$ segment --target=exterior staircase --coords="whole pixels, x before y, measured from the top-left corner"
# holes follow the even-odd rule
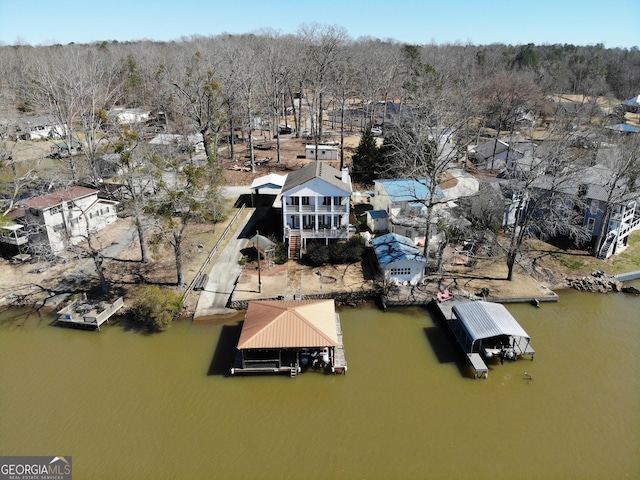
[[[611,246],[617,239],[617,234],[612,234],[610,233],[601,247],[598,254],[598,258],[603,260],[607,258]]]
[[[290,235],[289,238],[289,245],[288,254],[289,258],[296,259],[300,259],[301,247],[301,237],[296,235]]]

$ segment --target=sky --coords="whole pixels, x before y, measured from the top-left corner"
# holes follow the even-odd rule
[[[368,37],[418,45],[427,44],[462,44],[485,45],[493,43],[516,45],[531,43],[588,45],[601,44],[608,48],[640,46],[640,0],[617,0],[612,3],[601,0],[335,0],[302,0],[242,0],[154,0],[0,0],[0,45],[28,44],[33,46],[57,44],[139,40],[176,41],[192,35],[213,36],[225,33],[235,34],[254,33],[266,28],[282,34],[295,34],[303,24],[317,24],[343,27],[352,39]]]

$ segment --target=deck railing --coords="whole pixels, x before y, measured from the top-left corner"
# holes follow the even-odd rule
[[[296,213],[300,212],[307,213],[346,213],[347,209],[347,205],[283,205],[283,209],[285,213]]]
[[[289,237],[298,236],[302,238],[348,238],[348,230],[343,227],[339,228],[303,229],[298,229],[288,228],[285,234],[287,238]]]

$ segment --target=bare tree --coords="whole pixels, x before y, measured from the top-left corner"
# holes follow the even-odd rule
[[[106,48],[79,47],[74,48],[50,47],[56,49],[55,55],[49,54],[34,65],[29,77],[30,93],[35,103],[56,118],[60,125],[66,125],[63,135],[69,155],[69,163],[72,182],[78,182],[80,175],[72,150],[74,143],[81,144],[88,165],[90,178],[97,184],[99,180],[95,167],[98,148],[102,138],[102,127],[106,122],[106,116],[104,112],[110,108],[120,94],[120,84],[117,77],[117,63]],[[76,124],[80,126],[83,139],[75,131]]]
[[[424,219],[425,231],[424,254],[428,254],[431,234],[430,229],[434,216],[434,211],[437,206],[448,201],[441,193],[438,186],[445,178],[446,173],[458,160],[458,150],[454,139],[463,132],[466,123],[465,106],[457,92],[448,88],[445,81],[433,67],[421,61],[418,50],[409,46],[406,50],[407,72],[405,87],[408,105],[401,111],[395,120],[396,127],[391,135],[386,135],[383,149],[392,174],[400,178],[410,178],[422,184],[426,196],[413,194],[416,201],[424,205],[426,212]]]
[[[222,200],[218,190],[218,185],[209,183],[209,176],[206,168],[187,164],[183,169],[176,160],[169,160],[163,164],[163,179],[158,183],[159,195],[156,201],[147,207],[147,212],[159,222],[159,231],[151,237],[151,246],[156,249],[163,244],[171,247],[174,253],[177,277],[177,285],[184,286],[184,275],[182,263],[182,246],[188,226],[194,223],[210,222],[215,224],[223,218],[225,213]]]
[[[159,166],[160,162],[146,144],[140,142],[140,133],[124,125],[119,128],[118,136],[113,145],[114,153],[119,157],[115,164],[116,169],[115,178],[120,186],[115,194],[119,201],[125,213],[133,216],[138,236],[142,263],[148,263],[149,257],[146,234],[148,224],[146,213],[155,194],[160,176]]]
[[[300,32],[306,43],[306,53],[308,73],[313,94],[312,101],[311,126],[314,139],[316,160],[318,156],[318,144],[323,135],[322,128],[324,105],[324,97],[328,89],[330,72],[335,66],[341,47],[347,40],[348,36],[343,28],[322,26],[317,24],[302,25]]]
[[[216,79],[214,71],[207,62],[206,57],[199,50],[188,60],[181,78],[173,83],[180,101],[181,112],[190,120],[196,131],[202,135],[206,156],[211,166],[218,160],[213,147],[212,134],[218,130],[218,125],[222,120],[222,111],[221,107],[223,99],[221,92],[220,85]]]
[[[551,237],[564,236],[578,242],[586,240],[588,236],[585,228],[582,223],[580,213],[584,207],[582,200],[575,187],[579,181],[581,168],[574,153],[570,147],[570,141],[564,132],[556,132],[550,135],[555,139],[543,147],[532,152],[536,160],[525,174],[520,172],[509,179],[508,188],[512,201],[512,221],[510,225],[510,239],[506,254],[508,272],[507,279],[512,281],[516,262],[526,238],[536,236],[547,239]]]

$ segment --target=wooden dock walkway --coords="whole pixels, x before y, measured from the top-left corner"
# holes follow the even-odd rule
[[[336,328],[338,337],[338,341],[339,345],[334,349],[334,356],[332,368],[332,372],[336,373],[340,373],[344,374],[347,370],[347,365],[344,350],[343,336],[341,328],[341,323],[339,314],[336,313]]]

